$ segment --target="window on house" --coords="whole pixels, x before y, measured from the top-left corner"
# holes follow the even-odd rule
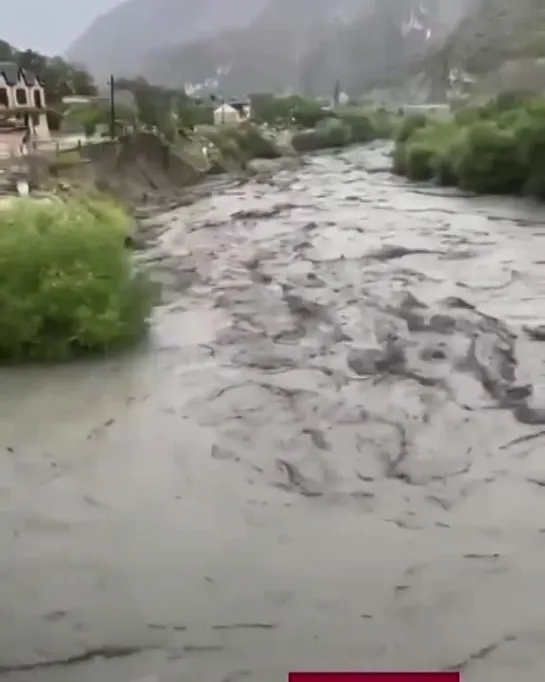
[[[16,91],[16,103],[19,105],[25,105],[28,103],[26,90],[23,88],[17,88]]]
[[[42,96],[40,90],[35,89],[37,90],[34,90],[34,102],[36,107],[38,108],[42,108],[43,106]]]
[[[5,88],[0,88],[0,106],[7,107],[9,107],[9,103],[8,90]]]

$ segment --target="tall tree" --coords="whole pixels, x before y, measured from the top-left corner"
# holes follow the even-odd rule
[[[20,52],[14,48],[6,41],[0,40],[0,61],[13,61],[21,68],[31,71],[37,75],[44,84],[48,103],[53,104],[61,102],[63,96],[74,94],[89,96],[95,95],[97,91],[95,84],[91,75],[82,66],[70,64],[60,57],[51,58],[29,49]]]

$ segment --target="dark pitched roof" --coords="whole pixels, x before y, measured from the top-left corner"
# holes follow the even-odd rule
[[[15,85],[19,79],[19,75],[20,73],[27,86],[32,87],[36,82],[41,83],[34,73],[25,69],[20,69],[15,62],[0,62],[0,74],[4,76],[7,84],[11,86]]]

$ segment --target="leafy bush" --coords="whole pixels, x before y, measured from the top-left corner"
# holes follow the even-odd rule
[[[314,130],[306,131],[295,134],[292,139],[292,145],[297,151],[307,152],[330,148],[339,148],[351,143],[363,143],[375,140],[388,138],[392,132],[392,119],[386,110],[372,111],[359,111],[352,109],[340,111],[337,118],[328,118],[321,121],[315,126]]]
[[[525,175],[524,192],[541,199],[545,199],[545,106],[540,107],[536,106],[528,110],[526,120],[519,119],[519,124],[515,131],[516,141],[518,148],[518,154],[520,162],[526,171]]]
[[[380,108],[370,114],[370,118],[374,131],[374,139],[387,139],[391,138],[396,130],[396,117],[393,117],[385,108]]]
[[[405,143],[413,135],[416,130],[423,128],[428,124],[428,118],[423,114],[412,114],[403,118],[398,127],[395,138],[397,143]]]
[[[349,128],[351,140],[354,142],[369,142],[376,139],[376,132],[374,124],[370,117],[364,114],[346,113],[340,115],[340,119],[345,126]]]
[[[248,159],[254,158],[265,159],[274,159],[279,158],[281,154],[274,141],[265,136],[263,131],[253,124],[247,123],[233,129],[232,132],[233,138],[237,143],[240,149],[246,154]]]
[[[292,120],[295,124],[305,128],[312,128],[319,124],[319,123],[328,119],[335,119],[336,115],[332,111],[324,110],[319,104],[312,102],[301,102],[292,110]]]
[[[512,90],[502,92],[488,102],[484,109],[492,115],[502,112],[522,108],[531,100],[535,97],[535,93],[525,90]]]
[[[179,107],[177,114],[179,127],[183,129],[192,129],[198,125],[214,125],[214,115],[215,107],[210,104],[202,104],[186,103]]]
[[[394,149],[393,155],[392,172],[398,175],[405,176],[407,173],[407,164],[406,153],[407,143],[396,142]]]
[[[524,169],[518,158],[517,142],[514,134],[510,131],[503,130],[493,121],[476,123],[468,128],[457,167],[458,183],[460,187],[479,193],[503,194],[516,193],[522,188],[524,181]]]
[[[292,139],[292,145],[296,151],[303,152],[308,152],[331,148],[338,148],[346,146],[351,140],[351,129],[339,121],[328,121],[317,127],[311,131],[305,131],[294,135]]]
[[[404,121],[398,132],[393,159],[393,171],[414,179],[433,179],[440,184],[456,186],[479,193],[512,194],[523,192],[545,200],[545,99],[525,92],[515,93],[504,93],[482,106],[467,106],[457,111],[450,121],[429,121],[423,126],[421,120]]]
[[[457,110],[454,116],[454,120],[456,124],[462,127],[473,124],[474,123],[489,118],[489,112],[484,107],[472,105],[467,105]]]
[[[252,159],[273,159],[280,158],[281,153],[273,139],[269,139],[259,127],[252,123],[245,123],[240,125],[234,125],[214,126],[202,131],[203,136],[215,145],[223,158],[213,159],[215,170],[232,170],[236,167],[245,167],[246,163]]]
[[[305,128],[313,128],[321,121],[327,118],[337,117],[335,113],[324,109],[317,101],[294,95],[287,97],[271,97],[263,98],[257,103],[252,100],[252,117],[258,122],[284,126],[295,125]]]
[[[434,157],[434,148],[424,142],[414,142],[407,146],[404,162],[405,162],[405,173],[409,179],[417,181],[424,181],[431,180],[434,176],[434,167],[433,163]]]
[[[436,179],[441,185],[457,185],[457,179],[453,165],[458,157],[457,149],[459,145],[461,129],[452,121],[434,120],[429,120],[424,127],[416,127],[405,142],[396,141],[393,160],[393,171],[398,174],[406,176],[414,180],[427,180]]]
[[[146,330],[146,321],[152,305],[152,291],[145,277],[133,270],[129,252],[125,249],[124,241],[128,228],[128,217],[110,202],[92,200],[63,202],[16,199],[13,204],[0,210],[0,357],[4,361],[43,360],[64,360],[85,353],[105,352],[135,342]]]

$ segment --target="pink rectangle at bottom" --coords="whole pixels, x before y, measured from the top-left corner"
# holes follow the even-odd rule
[[[289,673],[289,682],[461,682],[461,676],[459,672],[443,671],[445,672],[295,672]]]

